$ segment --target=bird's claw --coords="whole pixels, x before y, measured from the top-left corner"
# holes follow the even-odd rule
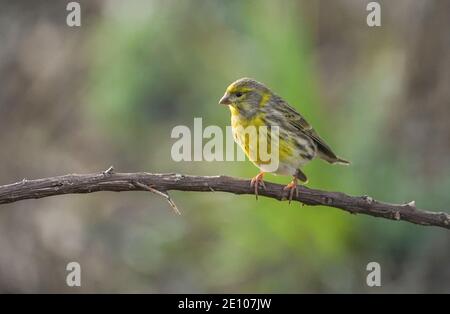
[[[283,188],[283,190],[289,190],[289,196],[288,201],[289,199],[289,205],[293,199],[294,191],[297,198],[298,196],[298,190],[297,181],[295,178],[293,181]]]
[[[263,178],[264,173],[260,173],[251,179],[250,186],[253,187],[254,187],[254,191],[256,198],[257,200],[258,198],[258,188],[261,187],[265,190],[266,188],[264,183]]]

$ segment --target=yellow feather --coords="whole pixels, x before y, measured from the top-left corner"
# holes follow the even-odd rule
[[[270,161],[265,161],[261,160],[258,152],[259,138],[259,127],[265,126],[262,114],[260,114],[250,119],[247,119],[239,115],[238,109],[233,106],[230,106],[230,110],[232,115],[231,121],[232,125],[233,134],[236,140],[244,151],[247,156],[250,160],[253,152],[257,159],[251,161],[257,165],[270,163]],[[274,147],[279,153],[279,162],[290,162],[295,152],[291,149],[295,146],[285,139],[281,138],[279,140],[278,147]],[[241,131],[250,126],[256,127],[257,136],[256,143],[251,142],[248,135]],[[268,154],[271,154],[271,147],[269,143],[267,143]]]
[[[259,104],[259,107],[263,107],[267,104],[271,97],[271,94],[267,92],[268,93],[264,93],[264,95],[263,95]]]

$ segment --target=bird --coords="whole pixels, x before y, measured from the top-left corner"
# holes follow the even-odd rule
[[[318,134],[300,113],[262,83],[250,78],[243,77],[235,81],[228,86],[219,104],[228,106],[231,113],[231,127],[234,140],[244,151],[247,156],[260,171],[256,176],[251,179],[250,185],[254,190],[257,200],[259,187],[265,190],[264,175],[267,171],[277,175],[287,175],[292,176],[292,181],[284,187],[288,194],[289,203],[291,203],[294,193],[298,198],[298,180],[305,184],[309,180],[301,169],[305,164],[317,157],[331,164],[338,164],[349,165],[350,162],[337,156],[330,147]],[[267,163],[251,154],[257,151],[259,136],[252,142],[242,130],[249,126],[254,126],[258,130],[260,126],[265,126],[269,129],[274,126],[278,126],[279,138],[275,149],[278,149],[278,168],[268,170]],[[267,147],[269,147],[271,138],[267,136]]]

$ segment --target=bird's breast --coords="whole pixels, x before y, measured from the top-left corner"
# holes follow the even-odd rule
[[[257,153],[258,146],[259,128],[260,127],[265,125],[264,120],[261,115],[256,115],[252,117],[248,118],[243,116],[239,114],[232,114],[231,119],[232,132],[234,139],[241,147],[244,151],[246,155],[250,158],[251,153]]]

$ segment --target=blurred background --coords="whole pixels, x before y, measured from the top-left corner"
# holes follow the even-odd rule
[[[251,178],[258,170],[249,162],[173,162],[170,156],[172,128],[178,124],[193,126],[194,117],[203,117],[203,125],[229,126],[229,110],[216,104],[229,83],[245,75],[265,83],[299,110],[340,155],[352,161],[351,167],[331,166],[317,159],[306,167],[310,187],[371,196],[391,203],[415,200],[419,208],[450,211],[450,0],[414,0],[380,1],[382,27],[367,27],[367,1],[344,0],[334,1],[136,1],[81,1],[81,27],[66,26],[66,1],[0,1],[0,184],[61,174],[99,172],[113,165],[118,172],[176,172],[201,175],[227,175]],[[165,201],[147,192],[114,193],[104,192],[24,201],[0,207],[0,292],[64,292],[239,293],[356,292],[450,292],[450,233],[446,230],[346,213],[332,208],[304,206],[268,199],[220,193],[171,192],[183,215],[175,216]],[[66,287],[66,264],[72,260],[82,264],[82,288]],[[382,288],[368,288],[366,265],[373,260],[381,264]],[[268,175],[267,180],[287,184],[291,178]]]

